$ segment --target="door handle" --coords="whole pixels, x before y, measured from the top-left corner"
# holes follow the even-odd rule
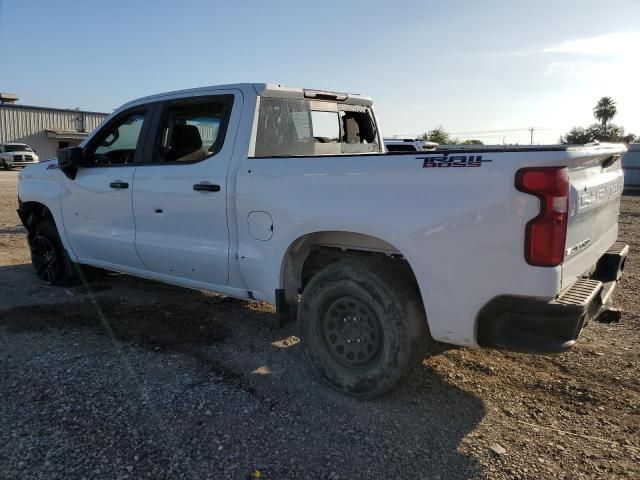
[[[118,181],[114,181],[109,184],[110,187],[114,189],[127,189],[129,186],[130,185],[126,182]]]
[[[214,184],[203,183],[193,184],[193,190],[197,191],[201,191],[216,192],[220,191],[220,185]]]

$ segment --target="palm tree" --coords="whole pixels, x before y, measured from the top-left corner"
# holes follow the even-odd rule
[[[617,114],[616,102],[610,97],[604,97],[600,98],[593,110],[595,118],[601,122],[602,126],[606,128],[607,122],[613,118]]]

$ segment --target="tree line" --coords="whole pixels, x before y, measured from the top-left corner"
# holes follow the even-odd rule
[[[452,137],[441,124],[434,129],[424,133],[417,138],[420,140],[434,142],[443,145],[483,145],[482,141],[477,139],[461,140],[455,137]]]
[[[567,144],[579,144],[590,143],[595,141],[608,142],[627,143],[640,142],[640,137],[631,133],[625,134],[624,127],[609,123],[617,113],[617,106],[615,100],[611,97],[606,96],[600,98],[593,109],[593,113],[597,122],[587,127],[574,127],[565,135],[560,137],[560,142]]]
[[[610,97],[606,96],[599,99],[593,110],[594,117],[598,121],[587,127],[574,127],[566,134],[560,137],[559,142],[565,144],[581,144],[590,143],[596,141],[604,142],[627,143],[640,142],[640,137],[631,133],[625,134],[624,128],[610,122],[617,113],[617,106],[615,100]],[[483,141],[476,139],[462,140],[452,136],[448,133],[441,124],[435,128],[418,136],[419,140],[434,142],[443,145],[483,145]]]

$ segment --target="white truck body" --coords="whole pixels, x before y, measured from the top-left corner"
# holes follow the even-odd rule
[[[617,239],[617,218],[623,178],[619,157],[626,149],[620,145],[560,146],[556,147],[445,149],[404,154],[386,153],[379,129],[365,153],[322,154],[333,144],[315,144],[311,155],[256,155],[261,104],[270,98],[307,102],[323,110],[372,111],[372,100],[359,95],[333,96],[269,84],[239,84],[180,91],[139,99],[118,109],[81,144],[86,149],[123,113],[178,100],[224,95],[233,100],[220,149],[204,160],[191,163],[157,163],[148,155],[126,164],[79,167],[71,177],[52,160],[25,169],[20,173],[19,196],[22,205],[44,205],[50,212],[71,261],[192,288],[208,290],[240,298],[278,303],[283,300],[293,304],[302,287],[304,262],[314,248],[330,248],[337,252],[375,252],[405,261],[415,277],[432,339],[465,347],[479,345],[479,313],[491,300],[505,296],[552,303],[581,277],[586,277]],[[565,257],[559,265],[548,267],[530,265],[523,254],[527,224],[541,212],[541,199],[517,189],[514,182],[519,169],[567,167],[570,181]],[[218,185],[220,191],[193,191],[195,184]],[[153,120],[145,135],[154,139]]]

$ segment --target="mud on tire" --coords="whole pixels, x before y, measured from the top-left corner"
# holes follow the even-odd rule
[[[330,265],[315,275],[305,287],[300,305],[298,319],[300,335],[309,362],[321,377],[332,387],[347,394],[365,399],[378,397],[398,387],[424,359],[430,339],[425,314],[416,289],[407,279],[406,271],[401,271],[387,265],[383,261],[362,259],[364,260],[343,260]]]

